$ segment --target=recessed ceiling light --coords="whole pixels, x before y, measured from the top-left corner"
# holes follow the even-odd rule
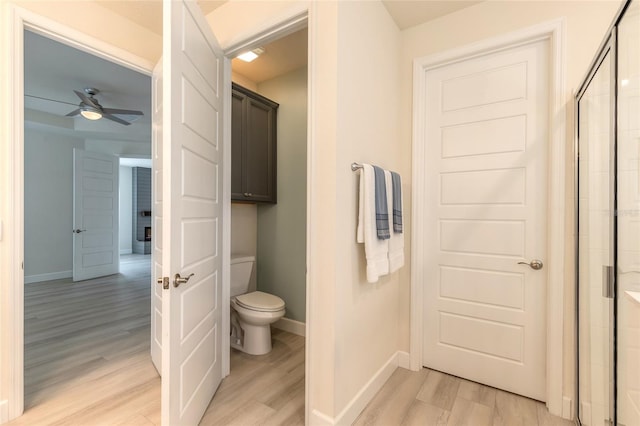
[[[624,87],[628,85],[629,84],[629,80],[627,79],[622,79],[621,82],[621,86]]]
[[[265,51],[263,48],[257,48],[250,51],[245,52],[237,56],[237,58],[246,62],[250,62],[254,60]]]

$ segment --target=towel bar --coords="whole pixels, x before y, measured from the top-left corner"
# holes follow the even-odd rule
[[[361,169],[364,167],[361,164],[354,162],[351,165],[351,170],[355,172],[356,171]]]

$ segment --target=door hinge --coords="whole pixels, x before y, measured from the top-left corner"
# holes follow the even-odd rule
[[[162,285],[163,287],[163,289],[169,289],[169,277],[161,277],[157,279],[157,283]]]
[[[609,266],[603,265],[603,284],[602,293],[603,297],[613,299],[614,295],[614,291],[615,279],[613,267]]]

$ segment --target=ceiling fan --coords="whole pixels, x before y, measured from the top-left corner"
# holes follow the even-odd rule
[[[142,111],[107,108],[102,107],[102,106],[94,96],[98,94],[99,90],[95,88],[84,88],[84,93],[74,90],[74,93],[79,97],[81,101],[78,106],[79,108],[65,115],[69,117],[80,115],[90,120],[97,120],[103,118],[116,122],[123,125],[130,125],[131,123],[116,116],[113,114],[124,115],[135,115],[142,116],[143,112]]]

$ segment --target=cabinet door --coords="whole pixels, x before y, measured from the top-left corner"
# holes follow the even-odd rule
[[[243,193],[244,182],[243,167],[243,141],[245,138],[245,130],[244,103],[247,96],[233,89],[232,94],[232,126],[231,137],[232,141],[231,146],[231,184],[232,200],[245,200]]]
[[[245,164],[245,191],[252,200],[264,202],[276,202],[276,109],[267,103],[247,97],[247,113]]]

